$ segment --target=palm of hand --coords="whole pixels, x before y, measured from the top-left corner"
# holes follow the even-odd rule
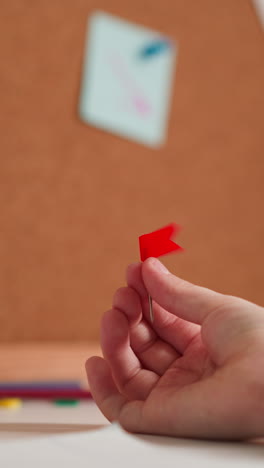
[[[202,341],[200,333],[198,333],[184,351],[184,354],[179,357],[177,357],[159,379],[151,392],[152,396],[156,394],[163,397],[162,393],[172,391],[173,397],[175,397],[175,392],[179,391],[188,385],[193,385],[193,384],[211,376],[216,370],[216,366],[211,359],[205,346]]]

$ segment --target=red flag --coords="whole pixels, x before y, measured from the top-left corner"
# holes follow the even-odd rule
[[[173,223],[155,231],[148,234],[145,234],[139,237],[140,255],[142,261],[146,260],[149,257],[159,257],[174,251],[181,251],[184,249],[171,240],[171,237],[175,234],[179,232],[180,228],[181,227]]]

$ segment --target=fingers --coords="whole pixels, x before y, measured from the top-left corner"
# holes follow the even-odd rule
[[[97,405],[108,420],[112,422],[113,421],[118,420],[122,407],[127,401],[125,397],[119,393],[112,377],[110,369],[105,360],[102,358],[94,356],[87,360],[85,367],[86,367],[87,376],[91,393]]]
[[[93,356],[87,360],[86,364],[85,364],[89,387],[95,402],[103,414],[110,422],[119,421],[122,410],[129,402],[124,396],[119,393],[111,374],[110,368],[105,360],[101,357]],[[141,404],[142,402],[133,401],[132,408],[137,406],[137,403]],[[130,423],[131,415],[128,415],[128,424]]]
[[[142,317],[142,310],[139,296],[133,289],[126,287],[128,288],[120,288],[115,294],[113,300],[113,307],[123,312],[129,323],[130,346],[143,366],[148,369],[153,371],[159,375],[163,375],[166,370],[180,355],[175,349],[174,347],[159,338],[153,329]]]
[[[158,304],[153,301],[154,323],[151,323],[151,327],[161,339],[170,344],[179,352],[183,354],[186,348],[189,344],[200,331],[200,326],[182,319],[170,313]],[[126,276],[128,286],[136,291],[140,298],[142,307],[141,311],[148,322],[149,320],[149,312],[148,293],[142,278],[142,263],[128,265]]]
[[[142,262],[138,262],[133,264],[128,265],[126,273],[126,278],[128,286],[132,287],[133,288],[137,291],[141,298],[141,299],[146,298],[147,298],[148,294],[148,292],[143,281],[142,276]]]
[[[155,258],[149,258],[142,264],[142,278],[146,288],[155,301],[163,308],[175,315],[185,320],[198,324],[202,324],[205,319],[210,313],[223,304],[226,299],[225,296],[205,288],[194,285],[183,280],[169,273],[163,265]]]
[[[116,385],[120,392],[129,398],[138,399],[145,399],[155,385],[158,379],[158,375],[150,370],[143,369],[140,361],[130,346],[129,333],[129,324],[124,314],[120,311],[116,309],[110,309],[103,317],[101,325],[101,345],[104,357],[110,366],[112,375]]]

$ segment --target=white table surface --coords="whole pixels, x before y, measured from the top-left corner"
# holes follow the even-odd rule
[[[104,417],[92,400],[79,402],[76,406],[56,406],[53,402],[45,401],[32,401],[24,401],[22,407],[18,409],[6,409],[0,408],[0,441],[5,440],[15,440],[36,437],[40,435],[57,434],[89,431],[109,424],[108,420]]]
[[[121,430],[110,429],[109,423],[100,412],[93,401],[84,401],[75,406],[56,406],[53,402],[37,401],[26,401],[20,409],[14,410],[0,409],[0,463],[1,467],[1,456],[4,463],[3,468],[23,468],[55,466],[86,468],[91,460],[95,468],[112,467],[120,466],[144,468],[149,467],[154,468],[174,466],[184,466],[188,468],[260,468],[264,467],[264,446],[261,442],[251,444],[205,441],[138,435],[130,435]]]
[[[199,468],[255,468],[264,467],[264,442],[244,444],[156,437],[154,436],[129,435],[120,430],[116,431],[109,427],[109,423],[101,413],[92,400],[79,402],[77,406],[58,406],[48,401],[28,401],[23,402],[22,407],[15,410],[0,408],[0,466],[4,468],[23,468],[57,466],[87,468],[92,460],[94,467],[113,467],[122,466],[131,467],[163,467],[179,466]],[[0,363],[0,381],[38,380],[59,378],[63,380],[72,379],[80,381],[87,385],[83,364],[86,358],[99,352],[95,345],[78,343],[72,345],[60,343],[26,344],[20,345],[2,345],[0,354],[5,357]],[[62,436],[64,450],[60,444],[54,444]],[[120,460],[125,460],[125,465],[119,464]],[[108,429],[100,431],[101,427]],[[9,449],[14,446],[15,450]]]

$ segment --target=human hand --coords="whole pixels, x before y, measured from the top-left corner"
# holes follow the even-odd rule
[[[95,401],[102,412],[110,421],[118,421],[127,431],[186,437],[232,439],[245,439],[264,436],[264,308],[239,298],[220,294],[184,281],[169,273],[157,259],[151,258],[142,263],[130,265],[127,271],[127,287],[117,290],[114,296],[112,309],[104,314],[101,325],[101,345],[104,358],[92,357],[86,363],[87,375],[91,391]],[[149,322],[148,292],[153,299],[154,323]]]

